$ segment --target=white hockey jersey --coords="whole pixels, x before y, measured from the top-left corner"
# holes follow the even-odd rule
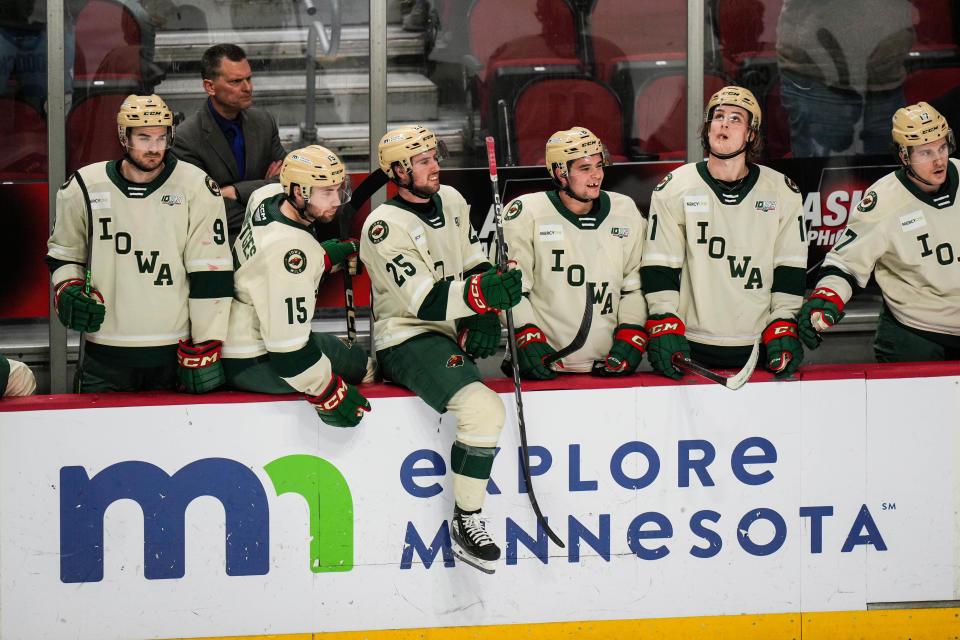
[[[366,219],[361,236],[360,256],[370,278],[375,320],[374,329],[374,349],[380,350],[396,345],[424,332],[440,333],[456,340],[455,319],[475,314],[463,298],[464,274],[485,264],[488,260],[470,223],[469,205],[453,187],[442,185],[433,198],[437,214],[427,219],[395,198],[376,208]]]
[[[807,256],[807,244],[801,196],[795,184],[781,173],[750,163],[748,174],[736,190],[726,191],[709,175],[705,162],[686,164],[667,175],[653,190],[641,271],[649,314],[673,313],[685,322],[687,338],[698,343],[720,346],[748,346],[756,340],[767,325],[775,319],[795,319],[803,298]]]
[[[902,324],[921,330],[960,336],[960,206],[957,202],[960,162],[950,158],[945,188],[936,194],[927,194],[912,184],[904,169],[892,172],[871,185],[851,216],[848,224],[824,260],[818,287],[827,287],[837,292],[846,303],[853,294],[852,281],[863,288],[873,272],[891,314]]]
[[[570,344],[580,331],[588,296],[592,310],[591,321],[585,344],[553,367],[568,372],[590,372],[595,361],[604,359],[612,346],[616,326],[624,323],[642,326],[646,319],[646,305],[641,292],[640,268],[646,223],[632,199],[624,195],[602,191],[593,210],[579,217],[564,206],[556,190],[524,195],[510,202],[504,212],[504,234],[509,258],[516,261],[523,274],[524,299],[512,310],[516,327],[532,323],[544,331],[548,343],[557,351]]]

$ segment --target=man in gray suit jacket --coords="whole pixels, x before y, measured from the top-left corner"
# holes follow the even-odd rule
[[[218,183],[225,202],[229,235],[231,246],[241,227],[247,200],[252,192],[267,183],[276,181],[285,152],[280,142],[276,120],[267,111],[251,107],[252,99],[251,68],[242,48],[231,44],[217,44],[206,50],[201,61],[201,73],[204,88],[209,96],[207,103],[177,127],[172,151],[180,159],[200,167]]]

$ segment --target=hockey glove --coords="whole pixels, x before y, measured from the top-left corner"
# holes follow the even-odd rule
[[[557,372],[548,366],[544,364],[544,360],[554,354],[556,350],[548,344],[543,331],[533,324],[528,324],[516,330],[515,339],[516,343],[519,372],[521,377],[529,379],[551,380],[557,378]]]
[[[639,365],[648,343],[648,336],[645,330],[640,325],[622,324],[616,329],[614,342],[603,364],[593,368],[592,373],[599,376],[611,376],[628,375],[634,372]]]
[[[491,269],[484,273],[472,276],[468,279],[467,284],[464,288],[464,299],[468,306],[478,314],[483,314],[495,309],[508,309],[516,305],[521,300],[522,284],[522,275],[520,269],[512,269],[502,274],[498,273],[495,269]]]
[[[457,319],[458,343],[463,351],[473,358],[486,358],[496,353],[500,345],[501,337],[501,325],[498,315],[494,313],[475,315]]]
[[[105,308],[102,295],[95,289],[91,289],[88,295],[84,293],[84,281],[80,279],[71,279],[61,282],[56,286],[55,299],[55,306],[58,316],[63,324],[68,328],[84,332],[94,332],[98,331],[105,316]],[[99,301],[94,299],[94,295]]]
[[[329,272],[340,266],[348,262],[351,269],[351,275],[360,275],[358,270],[355,274],[353,265],[358,262],[356,261],[359,251],[359,241],[355,239],[350,239],[346,241],[342,241],[332,239],[320,243],[325,252],[324,263],[325,271]]]
[[[675,354],[680,353],[685,358],[690,358],[690,348],[685,335],[685,325],[678,317],[672,314],[656,314],[648,318],[645,328],[649,336],[648,356],[652,366],[658,372],[670,378],[677,380],[681,379],[683,373],[672,361]]]
[[[221,358],[221,352],[222,342],[213,340],[208,341],[195,345],[190,341],[180,340],[177,355],[179,365],[178,376],[183,391],[196,394],[211,392],[224,384],[226,380]]]
[[[819,333],[825,329],[838,323],[844,315],[844,303],[839,294],[828,288],[823,287],[815,289],[808,300],[803,304],[798,315],[798,330],[800,338],[808,349],[816,349],[820,343]]]
[[[347,383],[339,375],[335,375],[324,392],[317,396],[306,395],[306,399],[313,405],[321,419],[328,425],[338,427],[354,427],[361,421],[364,412],[372,410],[368,400],[358,391],[356,387]]]
[[[803,359],[803,347],[797,335],[797,322],[781,319],[771,322],[762,333],[762,339],[766,348],[767,360],[767,368],[779,378],[785,377],[794,373],[800,365]]]

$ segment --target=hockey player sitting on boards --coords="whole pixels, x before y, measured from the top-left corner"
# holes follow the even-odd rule
[[[630,197],[601,190],[605,167],[611,163],[602,141],[584,127],[575,127],[554,133],[545,144],[546,167],[557,189],[520,196],[507,205],[504,215],[504,235],[510,259],[515,260],[524,275],[523,298],[514,310],[519,371],[524,378],[553,379],[558,372],[593,372],[599,375],[628,375],[637,369],[646,348],[646,306],[640,287],[640,265],[646,222]],[[580,347],[549,365],[544,362],[575,341]],[[585,304],[591,304],[591,313],[584,317]]]
[[[160,97],[131,95],[122,102],[116,121],[124,158],[83,166],[64,183],[57,195],[57,216],[46,259],[52,273],[57,315],[66,327],[87,333],[84,357],[78,364],[76,392],[172,390],[179,386],[192,393],[209,392],[225,382],[220,358],[221,342],[226,335],[233,282],[223,203],[217,184],[200,169],[169,154],[174,134],[173,114]]]
[[[892,119],[892,138],[901,167],[870,186],[850,218],[849,224],[825,258],[814,291],[799,313],[799,334],[807,347],[814,350],[819,345],[819,332],[837,323],[844,316],[844,307],[857,289],[865,286],[873,273],[884,297],[873,347],[878,362],[944,361],[960,359],[960,279],[956,270],[960,249],[950,244],[960,237],[960,206],[957,202],[960,163],[948,156],[955,150],[954,136],[945,118],[927,102],[921,102],[897,110]]]
[[[499,396],[485,385],[473,358],[489,355],[499,346],[500,326],[496,310],[511,308],[519,302],[522,274],[516,269],[501,274],[489,264],[470,222],[468,204],[455,189],[441,184],[439,170],[442,146],[432,131],[416,124],[390,131],[382,137],[378,148],[379,166],[398,187],[398,195],[373,211],[367,218],[361,238],[360,255],[370,276],[375,319],[374,329],[376,356],[385,378],[409,388],[440,414],[448,410],[458,418],[457,433],[451,449],[450,467],[453,474],[454,512],[450,528],[454,551],[461,560],[492,574],[501,552],[486,531],[480,516],[498,440],[505,418],[505,408]]]
[[[341,427],[355,427],[371,406],[354,385],[373,378],[373,368],[364,349],[359,344],[346,342],[334,336],[310,330],[316,303],[316,291],[325,274],[358,257],[358,240],[318,242],[312,224],[331,221],[349,197],[350,183],[344,165],[333,152],[317,144],[288,153],[280,168],[280,183],[261,187],[251,194],[240,233],[233,249],[236,271],[229,333],[223,349],[224,365],[230,388],[263,393],[303,392],[326,424]]]
[[[807,257],[807,244],[801,196],[795,183],[783,174],[751,162],[761,148],[761,111],[753,93],[741,87],[727,86],[710,97],[701,131],[702,144],[709,157],[704,161],[687,164],[668,174],[653,190],[641,271],[649,315],[646,326],[650,339],[648,355],[655,370],[677,380],[683,373],[672,361],[677,352],[712,367],[743,367],[755,341],[761,338],[765,354],[760,356],[766,367],[780,378],[792,374],[800,365],[804,353],[797,335],[796,315],[803,299]]]

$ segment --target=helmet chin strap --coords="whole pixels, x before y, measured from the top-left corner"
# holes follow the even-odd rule
[[[913,171],[912,166],[910,163],[903,160],[903,154],[901,154],[900,159],[905,168],[908,175],[915,180],[926,185],[932,187],[937,185],[934,184],[921,177]],[[909,157],[909,151],[907,151],[907,157]]]
[[[309,205],[309,201],[303,197],[301,189],[301,197],[304,201],[304,207],[298,207],[293,196],[289,194],[285,194],[285,199],[292,207],[296,212],[298,217],[306,224],[312,224],[315,220],[307,217],[306,212]]]
[[[407,190],[413,195],[419,198],[429,200],[432,198],[433,194],[422,191],[415,186],[412,176],[408,172],[407,176],[409,179],[409,185],[401,183],[398,178],[394,178],[392,181],[399,186]]]
[[[144,173],[149,173],[156,170],[157,168],[150,169],[135,160],[129,153],[128,147],[124,146],[124,154],[123,159],[138,170]],[[166,156],[167,152],[165,151],[162,158],[161,163],[158,167],[166,163]]]

